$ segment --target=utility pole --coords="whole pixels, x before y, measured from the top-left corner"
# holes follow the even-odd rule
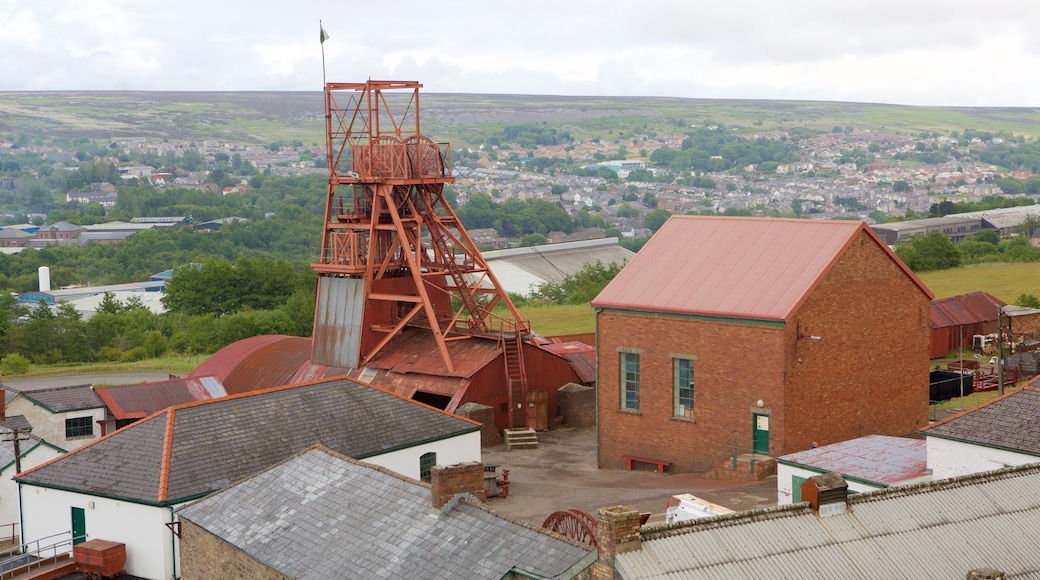
[[[23,434],[28,433],[22,431],[17,428],[13,428],[10,432],[4,435],[10,435],[10,438],[3,439],[4,442],[13,442],[15,458],[16,475],[22,471],[21,466],[21,455],[20,442],[30,440],[27,438],[22,438]]]
[[[998,394],[1002,396],[1004,393],[1004,371],[1003,348],[1002,306],[998,308],[998,336],[997,340],[998,344],[998,362]]]

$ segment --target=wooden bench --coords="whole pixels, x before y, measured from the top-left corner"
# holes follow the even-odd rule
[[[640,462],[658,465],[657,468],[658,473],[665,473],[667,468],[672,463],[667,461],[660,461],[642,457],[627,455],[622,455],[622,458],[626,460],[627,468],[628,471],[633,470],[633,462]]]

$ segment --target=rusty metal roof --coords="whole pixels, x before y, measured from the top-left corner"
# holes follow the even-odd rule
[[[311,339],[281,335],[264,335],[241,340],[224,347],[201,364],[188,376],[192,378],[213,376],[222,384],[228,394],[238,394],[288,384],[300,368],[309,360],[311,352]]]
[[[930,299],[933,294],[863,222],[839,220],[810,220],[708,216],[672,216],[665,224],[592,302],[593,307],[778,321],[788,320],[855,239],[865,237],[877,244]]]
[[[804,467],[823,473],[836,472],[843,475],[888,486],[928,475],[926,440],[877,435],[870,435],[779,457],[777,462]]]
[[[448,372],[441,358],[434,337],[429,331],[421,329],[407,329],[392,341],[368,363],[368,367],[389,370],[401,374],[410,374],[414,373],[449,377],[470,378],[502,354],[497,340],[475,337],[447,342],[447,349],[455,368],[454,372]]]
[[[227,395],[225,389],[215,377],[195,377],[140,384],[130,384],[96,388],[97,393],[107,406],[111,414],[118,420],[143,418],[174,405],[223,397]]]
[[[596,382],[596,354],[594,346],[576,341],[562,342],[536,345],[540,348],[567,360],[583,382],[588,383]]]
[[[1005,303],[985,292],[980,291],[967,294],[933,300],[931,304],[930,325],[932,329],[968,325],[996,320],[998,311]]]

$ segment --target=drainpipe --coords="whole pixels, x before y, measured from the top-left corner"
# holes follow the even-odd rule
[[[22,502],[22,486],[21,481],[17,482],[18,496],[19,524],[20,545],[24,547],[25,543],[24,520]]]
[[[173,529],[174,526],[171,526],[171,548],[172,574],[173,580],[179,580],[177,573],[177,558],[176,535]],[[173,506],[166,506],[170,513],[170,524],[175,523],[175,518]]]

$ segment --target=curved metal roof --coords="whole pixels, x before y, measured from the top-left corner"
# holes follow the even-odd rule
[[[311,339],[284,335],[264,335],[241,340],[224,347],[200,364],[188,377],[193,378],[214,376],[223,384],[228,394],[238,394],[288,384],[299,369],[311,358]]]

